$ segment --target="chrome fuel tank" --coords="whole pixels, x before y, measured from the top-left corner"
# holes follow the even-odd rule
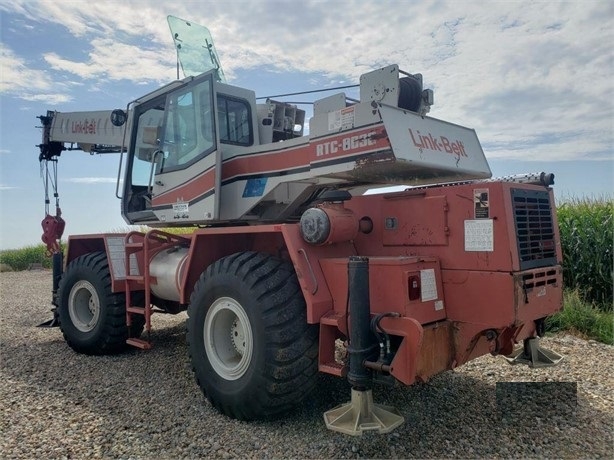
[[[188,248],[175,247],[160,251],[152,260],[150,266],[150,276],[156,280],[151,283],[151,290],[157,297],[167,300],[180,301],[180,292],[181,280],[185,270],[188,253]]]

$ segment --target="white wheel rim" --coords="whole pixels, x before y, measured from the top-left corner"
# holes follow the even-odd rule
[[[68,309],[70,318],[74,326],[81,332],[89,332],[93,330],[97,324],[100,316],[100,301],[96,290],[90,282],[85,280],[81,280],[74,284],[70,292],[68,302]]]
[[[237,380],[245,374],[251,362],[253,351],[253,336],[250,322],[245,311],[237,301],[228,297],[223,297],[216,300],[209,309],[206,316],[204,326],[204,339],[205,351],[210,362],[216,373],[226,380]]]

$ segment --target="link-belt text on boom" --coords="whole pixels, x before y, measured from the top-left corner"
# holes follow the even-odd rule
[[[74,122],[71,123],[71,127],[72,133],[96,134],[96,120],[88,120],[87,117],[84,121]]]
[[[430,133],[426,135],[421,134],[418,129],[415,134],[410,127],[409,132],[414,145],[420,149],[435,150],[465,157],[468,157],[465,151],[464,145],[460,140],[451,141],[447,138],[443,136],[435,137]]]

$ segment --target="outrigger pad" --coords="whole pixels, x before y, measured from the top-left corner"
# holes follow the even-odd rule
[[[57,312],[56,313],[55,308],[53,309],[52,310],[53,314],[53,318],[38,325],[35,327],[48,328],[59,327],[59,320]]]
[[[354,436],[361,436],[364,431],[376,431],[380,434],[388,433],[403,423],[404,419],[394,407],[381,405],[373,403],[372,390],[366,390],[362,391],[353,389],[351,391],[351,402],[339,406],[324,413],[324,417],[327,428],[331,430]]]
[[[505,357],[508,362],[513,365],[518,364],[525,364],[532,368],[537,368],[553,366],[557,365],[564,357],[552,351],[542,348],[539,344],[539,338],[535,337],[531,338],[525,339],[522,347],[515,351],[512,355]]]

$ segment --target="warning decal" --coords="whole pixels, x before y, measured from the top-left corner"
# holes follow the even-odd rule
[[[464,222],[465,236],[465,251],[469,252],[474,251],[486,251],[490,252],[494,251],[494,240],[493,219],[485,219],[483,220],[467,220]]]
[[[174,219],[184,219],[189,218],[189,204],[186,202],[176,202],[178,203],[173,203],[172,207],[174,215]]]
[[[420,271],[421,295],[421,301],[425,302],[438,299],[437,287],[435,273],[434,269],[426,269]]]
[[[475,219],[487,219],[490,217],[489,212],[489,189],[474,189],[473,193],[474,199]]]
[[[345,130],[350,129],[354,127],[354,123],[355,115],[353,106],[351,106],[346,108],[335,111],[328,114],[328,130],[331,131]]]

